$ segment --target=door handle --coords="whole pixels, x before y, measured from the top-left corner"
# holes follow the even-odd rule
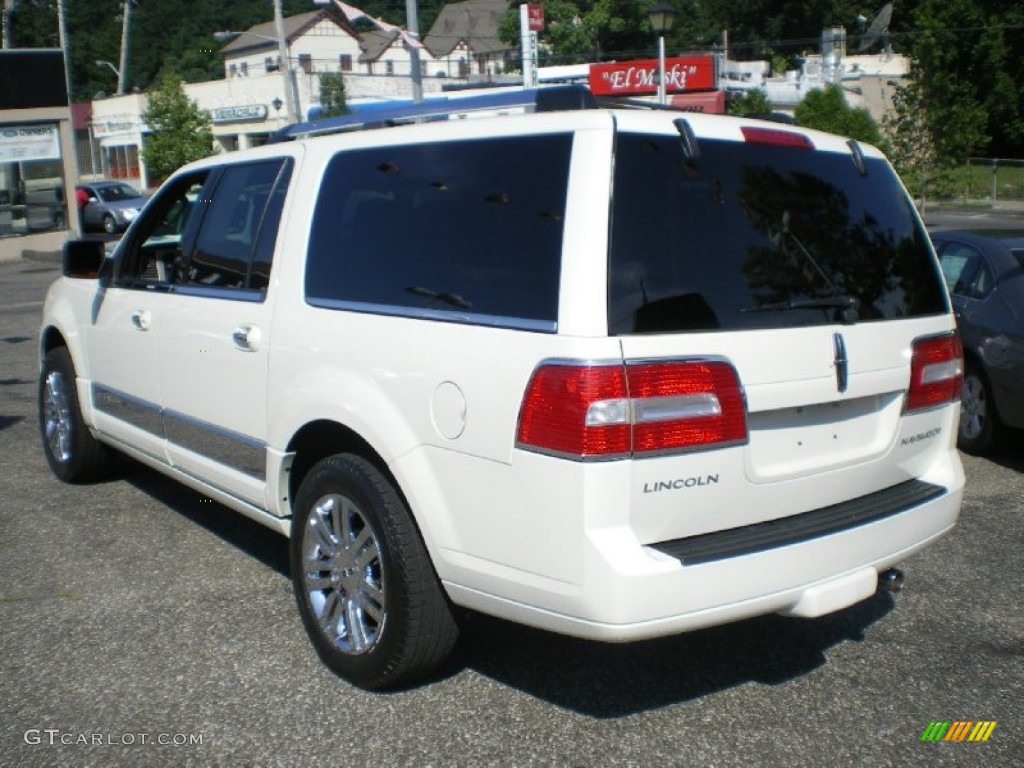
[[[148,331],[151,325],[151,314],[149,310],[133,310],[130,315],[130,321],[135,328],[142,331]]]
[[[258,347],[260,339],[260,332],[258,328],[246,325],[236,328],[232,333],[232,340],[236,348],[246,351],[255,351]]]

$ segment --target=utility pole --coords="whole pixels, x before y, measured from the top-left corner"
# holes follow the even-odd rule
[[[124,0],[123,6],[122,25],[122,32],[117,91],[118,95],[124,95],[127,84],[130,31],[130,21],[132,0]]]
[[[65,0],[57,0],[58,22],[59,41],[63,54],[66,86],[69,105],[72,101],[72,87],[70,69],[70,51],[68,45],[65,17]]]
[[[275,29],[278,45],[278,51],[280,62],[280,69],[283,79],[289,122],[296,123],[300,121],[295,95],[292,84],[291,73],[291,67],[288,55],[288,48],[284,28],[281,0],[273,0]]]
[[[417,104],[423,102],[422,71],[419,55],[419,49],[415,46],[406,46],[409,48],[413,97],[413,101]],[[408,35],[418,42],[419,36],[417,0],[406,0],[406,28]]]
[[[11,13],[15,10],[16,0],[3,0],[2,17],[2,45],[3,49],[8,49],[12,48],[11,26]]]

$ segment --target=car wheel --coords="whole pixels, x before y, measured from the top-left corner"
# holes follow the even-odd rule
[[[319,461],[302,481],[295,503],[291,532],[290,561],[293,586],[303,624],[321,660],[339,675],[366,689],[392,688],[432,674],[445,660],[457,639],[458,630],[448,602],[408,508],[388,479],[371,463],[353,454],[339,454]]]
[[[38,418],[45,456],[52,471],[61,480],[68,483],[85,482],[99,478],[108,471],[112,458],[110,450],[92,436],[82,417],[76,389],[76,378],[70,354],[65,347],[57,347],[46,354],[38,386]]]
[[[107,234],[113,234],[117,233],[118,229],[115,219],[111,214],[105,214],[102,221],[103,229]]]
[[[975,364],[968,363],[965,368],[964,380],[961,401],[961,411],[958,432],[958,445],[963,451],[973,454],[984,454],[994,449],[997,445],[1001,430],[988,381],[980,367]]]

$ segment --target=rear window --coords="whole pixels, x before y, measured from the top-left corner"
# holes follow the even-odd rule
[[[555,329],[567,179],[572,141],[571,134],[560,134],[384,147],[338,153],[328,164],[314,214],[305,282],[307,302],[319,306],[550,331]]]
[[[701,140],[699,161],[687,164],[676,138],[623,133],[617,137],[609,280],[609,322],[611,334],[751,329],[883,320],[948,312],[942,278],[929,251],[926,233],[915,222],[910,203],[886,162],[866,159],[866,174],[860,174],[849,155],[753,143]]]

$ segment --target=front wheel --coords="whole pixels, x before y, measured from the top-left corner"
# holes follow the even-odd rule
[[[117,234],[118,228],[115,219],[111,214],[105,214],[102,221],[103,229],[108,234]]]
[[[445,661],[459,633],[449,605],[408,508],[387,478],[371,463],[353,454],[338,454],[318,462],[303,480],[296,498],[290,545],[290,564],[294,591],[305,628],[321,660],[339,675],[366,689],[393,688],[430,675]]]
[[[981,368],[977,364],[967,363],[965,371],[961,402],[961,412],[958,433],[958,446],[967,453],[978,455],[992,451],[997,447],[1001,434],[1001,428],[995,408],[990,385]]]
[[[110,450],[92,436],[82,417],[77,394],[75,370],[67,347],[57,347],[46,353],[38,385],[38,416],[45,457],[53,473],[61,480],[68,483],[86,482],[101,477],[108,471],[111,461]]]

